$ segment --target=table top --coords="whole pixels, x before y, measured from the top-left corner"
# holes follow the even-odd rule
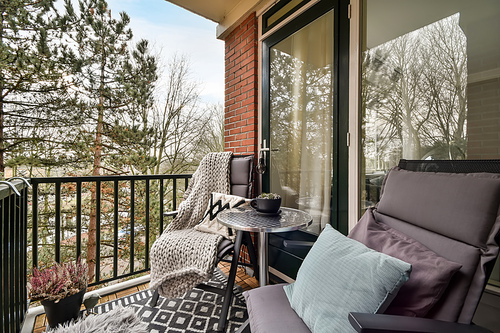
[[[281,207],[281,212],[279,215],[271,216],[264,214],[258,212],[249,206],[245,205],[220,212],[217,216],[218,221],[222,224],[233,229],[254,232],[267,232],[272,233],[293,231],[308,226],[312,223],[312,216],[304,211],[285,207]]]

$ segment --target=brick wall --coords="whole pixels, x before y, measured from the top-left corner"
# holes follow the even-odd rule
[[[467,159],[500,159],[500,78],[487,80],[468,84],[468,105],[467,128],[468,141],[467,144]]]
[[[236,28],[231,32],[225,40],[225,150],[238,154],[257,154],[258,148],[258,37],[258,22],[255,13],[252,13]],[[244,247],[240,255],[241,259],[249,263],[249,255]],[[256,236],[252,235],[253,240],[256,246]]]
[[[229,34],[225,41],[225,150],[240,154],[257,154],[258,108],[257,90],[258,74],[258,34],[257,19],[254,12]]]

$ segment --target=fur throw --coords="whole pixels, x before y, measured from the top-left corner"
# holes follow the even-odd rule
[[[202,220],[212,192],[229,193],[230,185],[229,176],[230,160],[233,153],[228,152],[224,153],[210,153],[205,156],[194,174],[184,195],[184,201],[179,205],[178,214],[168,226],[160,237],[156,240],[151,249],[151,273],[150,290],[158,289],[161,296],[173,298],[180,296],[200,283],[207,280],[212,276],[217,260],[218,245],[222,239],[221,235],[197,231],[192,228]]]
[[[133,308],[128,308],[118,307],[110,311],[99,315],[91,315],[83,319],[70,322],[49,331],[52,333],[131,333],[145,333],[149,332],[147,323],[141,322],[140,318],[137,316]]]

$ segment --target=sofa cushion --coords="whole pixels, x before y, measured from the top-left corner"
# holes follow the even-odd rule
[[[313,333],[322,332],[331,332],[333,327],[338,332],[353,332],[348,320],[348,312],[382,313],[397,293],[400,287],[408,280],[411,269],[411,265],[400,260],[370,249],[359,242],[346,237],[334,229],[329,224],[322,232],[306,257],[298,272],[296,282],[284,287],[291,306]]]
[[[396,167],[390,170],[383,183],[380,201],[377,205],[377,211],[381,213],[462,242],[479,247],[485,247],[492,227],[499,213],[500,193],[500,175],[484,173],[470,174],[457,174],[407,171]],[[443,223],[443,221],[454,221],[451,229],[449,223]]]
[[[283,288],[284,284],[270,285],[250,290],[243,293],[246,300],[250,326],[252,333],[274,333],[278,332],[295,333],[310,333],[309,329],[291,307]]]
[[[412,272],[409,281],[402,286],[398,294],[384,313],[399,315],[424,317],[428,312],[441,297],[446,289],[453,275],[463,266],[438,255],[410,237],[382,223],[378,223],[373,216],[373,209],[368,209],[360,220],[350,233],[348,237],[361,242],[370,248],[402,260],[412,265]]]

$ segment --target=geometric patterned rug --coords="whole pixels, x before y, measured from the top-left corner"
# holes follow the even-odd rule
[[[126,307],[132,307],[141,318],[142,321],[148,323],[150,332],[155,333],[196,333],[215,332],[220,315],[223,299],[220,295],[195,288],[189,291],[180,298],[172,299],[168,299],[160,297],[157,306],[153,308],[149,306],[149,302],[152,296],[152,292],[149,289],[98,305],[93,310],[95,313],[100,314],[109,311],[119,305]],[[229,311],[229,319],[226,325],[226,332],[235,332],[248,318],[245,301],[240,287],[235,284],[233,301]],[[212,278],[207,284],[217,287],[224,287],[227,280],[227,278],[217,267]]]

